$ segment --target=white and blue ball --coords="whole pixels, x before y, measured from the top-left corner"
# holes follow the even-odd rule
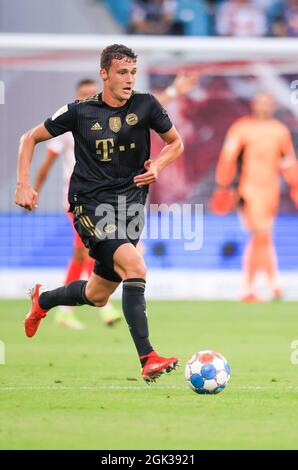
[[[224,356],[219,353],[208,350],[200,351],[193,355],[187,363],[185,369],[185,378],[191,389],[199,394],[217,394],[224,390],[230,378],[230,366]]]

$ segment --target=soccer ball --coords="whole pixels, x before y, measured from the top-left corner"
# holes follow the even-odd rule
[[[224,390],[230,378],[230,367],[225,357],[219,353],[208,350],[206,350],[195,353],[187,363],[185,369],[185,378],[191,389],[199,394],[216,394]]]

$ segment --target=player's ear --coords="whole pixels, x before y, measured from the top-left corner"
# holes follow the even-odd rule
[[[106,69],[102,68],[101,68],[99,73],[101,78],[102,78],[103,81],[107,80],[108,76]]]

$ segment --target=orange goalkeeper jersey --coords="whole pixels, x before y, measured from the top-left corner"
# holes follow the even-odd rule
[[[245,200],[256,200],[273,204],[278,204],[280,191],[279,176],[282,164],[282,160],[293,160],[295,154],[289,129],[282,123],[276,119],[260,120],[250,116],[241,118],[237,119],[229,129],[222,149],[216,171],[216,180],[217,184],[225,186],[231,183],[236,173],[237,165],[237,160],[241,152],[243,156],[242,165],[239,182],[239,195]]]

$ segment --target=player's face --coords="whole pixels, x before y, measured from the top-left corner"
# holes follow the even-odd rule
[[[253,113],[257,118],[266,119],[271,118],[276,110],[276,106],[275,102],[273,98],[270,94],[265,93],[261,93],[257,95],[256,96],[252,102],[252,109]]]
[[[79,87],[76,94],[76,99],[81,100],[83,100],[98,93],[98,88],[96,83],[94,82],[95,83],[86,84]]]
[[[102,78],[104,82],[104,88],[108,88],[109,92],[113,98],[121,102],[128,100],[131,96],[134,87],[136,76],[137,69],[136,66],[136,62],[126,56],[120,60],[118,59],[113,59],[110,67],[108,71],[102,68],[100,73]]]

